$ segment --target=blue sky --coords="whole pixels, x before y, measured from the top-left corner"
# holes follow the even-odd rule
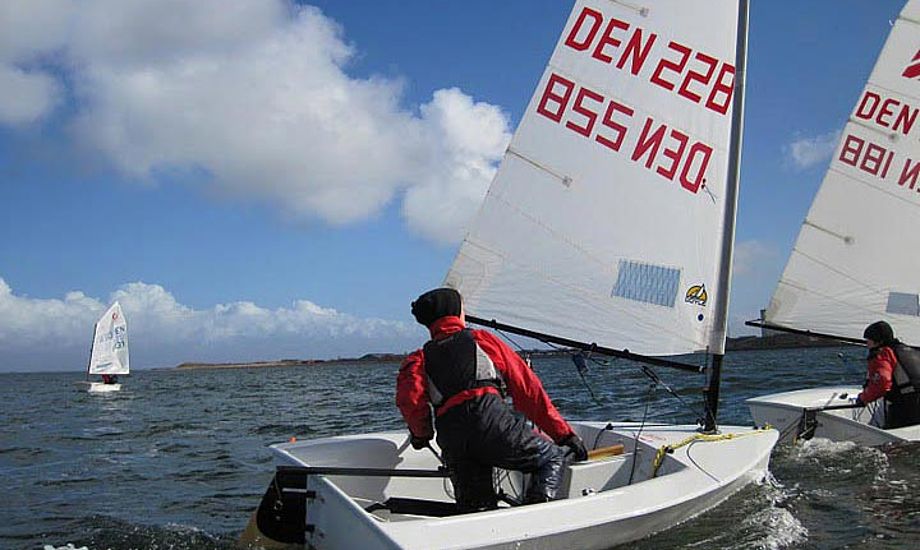
[[[133,362],[138,367],[168,366],[184,360],[232,361],[266,358],[354,356],[370,351],[406,351],[425,338],[408,313],[409,300],[442,281],[465,225],[531,95],[572,6],[565,0],[447,1],[320,1],[292,5],[280,0],[216,0],[163,3],[103,1],[39,0],[0,6],[0,370],[78,370],[84,367],[91,324],[111,299],[121,299],[131,326]],[[899,0],[752,0],[747,106],[731,327],[734,334],[766,304],[842,129],[903,2]],[[442,216],[445,203],[459,206]]]

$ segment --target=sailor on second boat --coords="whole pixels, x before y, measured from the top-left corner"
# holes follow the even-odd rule
[[[886,321],[879,321],[867,326],[863,335],[869,349],[867,378],[863,390],[856,399],[857,404],[867,404],[883,397],[886,406],[884,428],[888,429],[908,426],[920,423],[920,351],[901,343],[895,336],[892,328]]]
[[[485,331],[466,329],[460,294],[455,289],[441,288],[424,293],[412,305],[412,312],[417,321],[429,328],[432,339],[405,359],[398,373],[396,402],[410,429],[412,447],[423,450],[434,436],[431,419],[431,407],[435,412],[438,442],[449,470],[458,506],[462,512],[497,508],[497,497],[493,484],[493,466],[533,474],[524,500],[527,504],[555,500],[569,453],[576,460],[586,460],[587,453],[583,442],[562,417],[545,392],[539,379],[520,357],[497,337]],[[503,398],[505,391],[512,397],[516,409],[525,415],[515,413]],[[550,437],[537,434],[527,423],[528,417]]]

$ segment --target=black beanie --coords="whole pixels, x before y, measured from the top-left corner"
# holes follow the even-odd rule
[[[884,345],[893,341],[894,339],[894,333],[892,328],[886,321],[878,321],[871,324],[864,330],[863,337],[866,339],[870,339],[877,343]]]
[[[417,322],[427,327],[440,318],[447,316],[459,316],[461,311],[461,296],[459,292],[451,288],[440,288],[426,292],[419,296],[415,301],[411,303],[411,311]]]

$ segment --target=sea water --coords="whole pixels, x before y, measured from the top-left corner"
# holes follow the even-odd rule
[[[226,370],[139,370],[123,380],[122,392],[90,395],[75,385],[82,372],[0,375],[0,549],[82,548],[95,549],[230,549],[256,507],[274,472],[268,444],[297,439],[404,428],[393,401],[397,364],[356,363],[305,367]],[[878,449],[816,439],[799,446],[774,451],[770,481],[744,489],[715,510],[631,547],[636,548],[919,548],[920,538],[920,446],[911,444]],[[562,414],[570,419],[694,422],[699,412],[698,389],[705,385],[705,377],[661,368],[655,369],[664,382],[683,397],[684,404],[659,386],[653,389],[637,364],[617,359],[606,365],[592,362],[583,382],[569,357],[535,357],[533,365]],[[748,425],[752,422],[743,399],[761,394],[819,385],[860,384],[865,372],[864,350],[855,347],[734,352],[727,356],[723,373],[721,422]]]

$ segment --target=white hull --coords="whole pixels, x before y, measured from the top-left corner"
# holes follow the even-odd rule
[[[107,384],[100,382],[78,382],[79,385],[84,386],[87,392],[94,393],[104,393],[120,391],[121,387],[121,383]]]
[[[664,445],[674,445],[697,433],[695,426],[646,425],[640,436],[637,455],[633,453],[637,423],[614,424],[614,430],[604,430],[605,422],[574,422],[573,426],[590,446],[603,447],[623,442],[627,450],[624,455],[571,466],[564,487],[569,498],[543,504],[500,508],[496,510],[441,518],[380,511],[369,513],[364,508],[396,497],[452,502],[447,479],[433,479],[310,475],[306,487],[317,496],[308,500],[306,524],[316,526],[307,532],[307,544],[317,548],[481,548],[600,549],[642,538],[681,523],[713,507],[749,483],[765,478],[771,452],[779,433],[725,425],[721,432],[745,436],[693,442],[665,455],[657,477],[650,476],[656,451]],[[388,432],[273,445],[281,464],[291,465],[434,470],[440,464],[430,450],[416,451],[409,446],[406,432]],[[521,494],[522,477],[511,471],[501,484],[506,494]],[[633,484],[628,483],[634,456],[636,460]],[[583,497],[585,487],[596,490]]]
[[[859,387],[827,387],[798,390],[762,396],[746,400],[756,425],[762,426],[768,424],[780,431],[780,443],[789,443],[794,441],[805,409],[845,404],[861,392]],[[814,437],[820,437],[836,441],[852,441],[862,445],[873,446],[906,441],[920,441],[920,425],[886,430],[877,427],[869,423],[883,425],[882,410],[871,405],[867,408],[845,409],[822,411],[816,414],[817,427],[814,432]],[[873,423],[873,415],[879,416]]]

